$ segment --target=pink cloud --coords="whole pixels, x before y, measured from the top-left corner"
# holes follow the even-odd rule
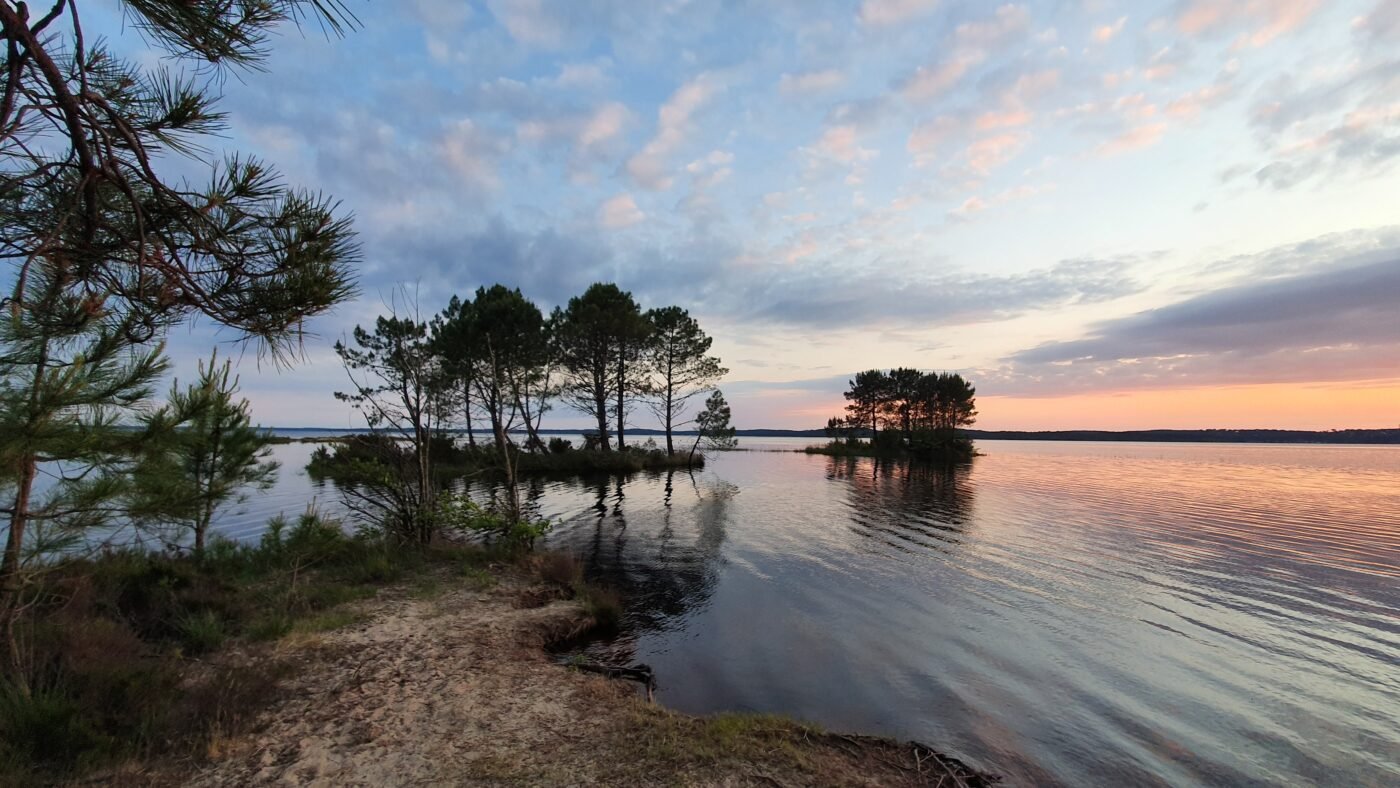
[[[1237,26],[1251,28],[1244,40],[1257,48],[1300,28],[1322,5],[1321,0],[1192,0],[1177,17],[1177,26],[1188,35],[1212,35]]]
[[[935,159],[935,151],[945,144],[959,131],[960,125],[952,116],[943,115],[921,124],[912,131],[906,144],[907,151],[914,156],[917,165],[922,166],[932,163]]]
[[[1116,37],[1123,29],[1127,20],[1127,17],[1121,17],[1113,23],[1096,27],[1091,34],[1092,39],[1098,43],[1107,43]]]
[[[634,225],[644,220],[646,216],[638,207],[630,194],[622,193],[604,202],[599,209],[598,216],[599,224],[608,229],[620,229]]]
[[[1148,147],[1156,143],[1166,130],[1166,124],[1161,123],[1146,124],[1132,128],[1099,146],[1097,153],[1102,156],[1112,156]]]
[[[987,175],[994,169],[1009,161],[1021,152],[1029,141],[1029,135],[1022,133],[1007,133],[980,139],[969,145],[964,152],[964,157],[969,168],[976,174]]]
[[[965,53],[937,65],[920,67],[906,80],[901,89],[905,97],[912,100],[924,100],[939,96],[954,88],[971,67],[981,62],[984,56],[980,53]]]
[[[1002,111],[989,111],[978,116],[974,123],[974,128],[979,131],[987,131],[1002,128],[1020,127],[1029,124],[1033,118],[1033,114],[1024,109],[1015,108]]]

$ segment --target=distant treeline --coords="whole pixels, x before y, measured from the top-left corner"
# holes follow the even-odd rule
[[[1400,444],[1400,429],[1356,429],[1325,431],[1310,431],[1263,429],[1236,429],[1180,430],[1163,429],[1159,430],[1117,431],[1078,430],[1064,431],[1010,431],[960,430],[958,434],[971,439],[1004,440],[1151,442],[1268,443],[1360,444]],[[826,429],[801,430],[756,428],[736,430],[736,437],[759,438],[826,438]],[[582,429],[539,429],[541,435],[577,435]],[[664,431],[645,428],[630,428],[629,433],[641,436],[663,435]],[[276,428],[282,431],[326,432],[330,430],[318,428]],[[695,435],[695,430],[675,430],[674,435]],[[869,429],[855,433],[856,437],[869,438]]]
[[[1108,441],[1123,442],[1193,442],[1216,443],[1301,443],[1324,444],[1400,444],[1400,429],[1355,429],[1324,431],[1312,431],[1269,429],[1221,429],[1187,430],[1158,429],[1154,430],[1119,431],[1074,430],[1068,431],[966,431],[966,436],[973,439],[1002,440]],[[822,434],[821,430],[812,430],[812,435]]]

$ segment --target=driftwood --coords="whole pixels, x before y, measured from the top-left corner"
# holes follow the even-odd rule
[[[653,702],[656,682],[653,670],[649,665],[641,664],[623,666],[589,662],[576,662],[569,665],[574,668],[582,671],[600,674],[612,678],[634,681],[642,684],[646,690],[648,702]]]

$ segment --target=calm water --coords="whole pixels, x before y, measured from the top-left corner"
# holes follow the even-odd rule
[[[662,703],[687,711],[745,710],[791,714],[833,728],[919,739],[1006,775],[1012,784],[1255,784],[1400,785],[1400,452],[1398,448],[985,442],[971,468],[940,470],[787,453],[731,453],[718,456],[704,472],[535,484],[530,497],[541,514],[561,523],[549,542],[584,557],[592,576],[620,588],[631,605],[623,635],[593,648],[615,659],[643,661],[657,669]],[[279,446],[285,469],[278,487],[223,523],[231,535],[253,536],[272,512],[298,513],[312,494],[333,509],[335,491],[312,486],[300,469],[311,446]],[[746,446],[803,445],[770,439]]]

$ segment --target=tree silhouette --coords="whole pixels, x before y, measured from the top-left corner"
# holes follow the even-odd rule
[[[688,403],[693,397],[713,389],[715,383],[728,372],[716,357],[708,355],[713,340],[703,332],[696,320],[679,306],[648,310],[646,317],[652,328],[650,351],[650,365],[656,380],[649,388],[652,398],[649,404],[665,429],[667,453],[674,453],[673,432],[675,427],[682,424]]]

